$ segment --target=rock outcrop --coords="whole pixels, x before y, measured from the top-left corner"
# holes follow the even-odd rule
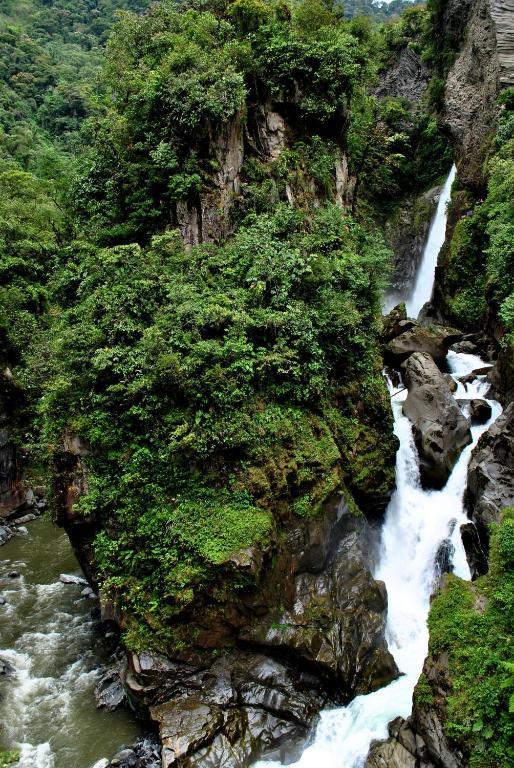
[[[514,403],[511,403],[492,425],[481,437],[473,452],[468,468],[468,481],[465,500],[469,515],[476,525],[482,542],[483,549],[487,552],[488,542],[488,527],[491,522],[499,522],[501,511],[504,507],[514,506]]]
[[[260,754],[287,761],[297,757],[322,707],[329,702],[345,702],[357,693],[369,692],[397,677],[398,671],[384,638],[387,605],[384,585],[373,580],[370,573],[375,535],[364,518],[351,513],[345,502],[330,505],[322,515],[292,529],[284,546],[290,555],[287,566],[288,577],[274,588],[274,603],[270,611],[273,598],[264,590],[251,608],[255,618],[222,655],[213,655],[200,638],[173,659],[148,653],[128,654],[128,664],[120,674],[133,706],[149,713],[159,727],[163,750],[163,765],[167,768],[243,767]],[[116,680],[106,678],[107,688],[117,695]]]
[[[398,670],[385,641],[387,602],[385,586],[371,578],[376,532],[356,508],[344,499],[330,501],[315,518],[297,518],[289,523],[279,547],[260,570],[259,583],[242,589],[238,601],[210,607],[191,618],[191,643],[168,659],[148,654],[128,654],[128,665],[120,674],[133,706],[152,717],[159,727],[163,746],[163,766],[187,768],[223,765],[227,768],[242,768],[259,755],[267,754],[282,760],[298,754],[321,708],[328,702],[347,702],[356,694],[372,691],[396,678]],[[65,526],[85,573],[95,586],[96,575],[92,566],[92,542],[98,530],[94,518],[81,518],[73,506],[87,486],[86,459],[89,447],[70,434],[56,458],[56,494],[60,525]],[[98,692],[101,706],[116,706],[123,698],[115,676],[107,675]],[[123,618],[103,601],[102,618],[123,625]],[[233,566],[248,569],[248,559],[233,560]]]
[[[250,104],[246,118],[239,114],[221,128],[210,130],[205,140],[209,150],[207,154],[216,169],[210,176],[210,181],[202,191],[176,203],[171,212],[172,224],[178,228],[187,248],[202,243],[219,243],[233,232],[232,213],[237,202],[245,193],[245,181],[242,164],[247,156],[256,157],[263,163],[275,161],[286,147],[291,128],[286,122],[287,106],[267,102]],[[353,201],[355,179],[349,176],[347,159],[339,132],[333,138],[339,149],[339,157],[335,159],[333,171],[334,191],[333,201],[341,207],[350,207]],[[305,188],[309,188],[313,206],[318,206],[323,195],[319,193],[314,179],[304,179],[302,190],[298,192],[292,183],[288,183],[282,191],[282,198],[293,205],[298,195],[305,195]]]
[[[450,0],[445,11],[445,25],[452,28],[460,26],[463,37],[457,56],[447,78],[444,99],[444,121],[451,133],[455,146],[459,179],[466,186],[479,189],[483,184],[483,167],[489,139],[493,131],[496,113],[496,100],[499,90],[499,66],[495,23],[492,17],[490,0],[478,0],[463,3],[458,0]]]
[[[375,92],[378,97],[396,97],[407,99],[412,105],[420,102],[427,88],[430,78],[429,70],[418,53],[406,46],[401,50],[393,64],[389,66],[381,73],[378,87]]]
[[[426,486],[439,488],[444,486],[464,447],[472,442],[469,423],[458,406],[444,377],[429,354],[425,353],[415,353],[409,357],[404,366],[406,383],[409,393],[402,410],[412,422],[415,440],[420,456],[420,472],[422,481]]]

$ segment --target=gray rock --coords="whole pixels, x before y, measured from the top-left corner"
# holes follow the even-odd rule
[[[473,451],[468,468],[468,481],[465,497],[465,502],[470,516],[477,526],[484,551],[488,549],[488,527],[490,523],[499,521],[502,509],[514,505],[514,404],[512,402],[481,437]]]
[[[127,704],[127,696],[120,677],[119,667],[115,666],[102,674],[95,687],[95,697],[98,708],[104,708],[110,711],[114,711]]]
[[[405,326],[406,330],[392,339],[386,347],[385,354],[387,362],[397,367],[415,352],[428,353],[439,367],[444,367],[449,347],[463,335],[454,329],[435,326],[426,327],[418,324],[412,324],[412,321],[406,321],[411,327]]]
[[[19,571],[13,570],[8,573],[8,578],[13,579],[17,579],[21,577],[21,575]]]
[[[457,382],[455,380],[451,375],[452,374],[444,374],[444,378],[447,383],[450,390],[453,393],[457,390],[458,386]]]
[[[418,53],[406,47],[400,51],[393,64],[387,67],[380,77],[379,85],[375,94],[380,97],[391,96],[404,98],[413,103],[419,102],[426,90],[430,77],[429,71]]]
[[[449,350],[459,353],[473,354],[476,355],[480,354],[480,351],[476,345],[472,342],[468,340],[463,340],[456,343],[451,346]]]
[[[112,759],[110,763],[111,768],[137,768],[138,764],[138,759],[136,754],[134,750],[130,748],[126,748],[119,751]]]
[[[0,606],[1,606],[5,605],[7,601],[6,600],[3,596],[0,595]]]
[[[92,768],[109,768],[110,764],[108,759],[106,758],[102,758],[93,765]]]
[[[0,676],[10,676],[14,675],[16,670],[9,662],[4,659],[0,658]]]
[[[492,409],[489,403],[482,399],[477,398],[469,401],[470,414],[472,423],[477,424],[484,424],[488,422],[492,414]]]
[[[60,582],[67,585],[78,585],[89,586],[85,578],[76,575],[68,574],[60,574],[59,579]]]
[[[437,367],[431,356],[425,353],[417,353],[410,356],[404,367],[405,373],[405,380],[409,393],[403,407],[403,412],[412,421],[416,444],[420,455],[420,471],[422,481],[426,486],[440,488],[444,486],[464,447],[472,442],[469,422],[462,413],[450,390],[444,377]]]
[[[0,546],[6,543],[12,536],[13,535],[11,530],[8,526],[2,525],[0,527]]]
[[[480,538],[477,528],[474,523],[470,522],[462,525],[460,529],[463,544],[473,580],[488,572],[488,564],[487,553]]]

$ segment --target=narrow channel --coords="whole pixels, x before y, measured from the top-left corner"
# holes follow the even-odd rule
[[[102,757],[111,757],[122,745],[134,743],[142,728],[129,711],[109,712],[95,708],[94,687],[99,675],[99,668],[107,661],[105,645],[97,630],[94,614],[97,609],[97,600],[81,596],[82,584],[63,584],[59,579],[60,573],[82,575],[65,532],[46,519],[40,518],[29,524],[26,531],[13,538],[1,548],[0,593],[6,603],[0,606],[0,658],[12,668],[11,673],[0,675],[0,751],[20,749],[19,768],[89,768]]]

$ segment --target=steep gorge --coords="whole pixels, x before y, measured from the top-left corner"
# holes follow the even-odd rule
[[[245,766],[257,758],[290,762],[299,758],[321,713],[318,735],[332,744],[326,755],[317,736],[298,764],[324,757],[336,766],[343,760],[338,734],[345,742],[344,761],[363,762],[371,736],[384,737],[388,708],[371,734],[354,726],[354,716],[370,691],[377,702],[401,688],[403,703],[388,714],[407,716],[417,668],[384,689],[405,668],[393,659],[385,581],[398,587],[381,558],[378,526],[393,491],[395,442],[387,395],[381,375],[375,318],[384,250],[361,213],[376,196],[366,146],[361,154],[350,124],[355,72],[348,66],[339,91],[330,90],[331,68],[343,49],[356,67],[363,64],[358,27],[325,37],[330,55],[294,31],[292,49],[281,38],[290,21],[278,13],[276,49],[298,57],[294,77],[286,67],[278,83],[266,68],[264,38],[250,37],[261,65],[243,105],[239,104],[240,64],[248,54],[221,24],[205,18],[199,45],[223,44],[231,99],[220,128],[212,114],[194,129],[192,145],[154,120],[160,110],[179,110],[181,95],[170,106],[155,84],[169,72],[152,73],[150,89],[132,80],[131,64],[120,69],[123,36],[111,50],[118,110],[97,126],[75,201],[92,245],[74,241],[55,276],[62,315],[54,328],[53,367],[43,402],[54,463],[54,507],[93,586],[102,585],[102,616],[122,630],[128,651],[119,671],[133,706],[160,726],[163,766]],[[443,26],[460,48],[448,78],[443,116],[455,142],[459,184],[474,196],[484,191],[483,162],[494,127],[499,84],[509,84],[509,30],[500,4],[492,10],[473,2],[464,9],[445,8]],[[445,402],[446,425],[458,421],[462,438],[437,477],[441,502],[460,505],[469,430],[465,400],[479,401],[485,388],[470,369],[454,371],[460,390],[435,367],[428,378],[427,348],[444,370],[449,345],[457,343],[454,353],[495,355],[504,332],[493,304],[484,335],[458,321],[449,307],[447,255],[455,225],[466,208],[456,186],[446,238],[429,315],[462,330],[425,328],[397,310],[384,352],[402,376],[417,363]],[[372,749],[370,766],[466,766],[465,748],[445,734],[447,676],[440,659],[428,658],[411,722],[391,726],[391,741]],[[474,451],[466,500],[474,522],[467,554],[488,548],[488,526],[511,501],[511,467],[497,489],[499,469],[512,454],[508,407]],[[402,439],[398,485],[412,473],[418,450],[425,454],[421,482],[434,485],[435,437],[418,421],[413,445],[407,418],[396,416]],[[438,550],[425,552],[428,576],[418,585],[427,611],[436,554],[445,571],[456,547],[459,573],[467,575],[458,528],[442,517],[429,542]],[[314,106],[309,56],[324,70],[326,99]],[[399,68],[420,83],[420,69],[406,46],[398,56]],[[508,405],[509,380],[500,361],[493,375],[499,397]],[[134,34],[146,67],[157,59],[133,18]],[[404,246],[411,278],[428,226],[413,234],[418,256]],[[344,730],[330,707],[352,701]],[[221,70],[200,74],[212,97]],[[382,98],[394,93],[398,72],[382,83]],[[383,535],[399,506],[400,488],[393,498]],[[271,23],[260,6],[253,9],[262,28]],[[179,30],[182,42],[199,33],[193,27]],[[400,267],[398,288],[404,292],[409,280]],[[117,154],[117,174],[109,184],[113,151]],[[402,593],[390,599],[392,622]],[[411,371],[406,377],[410,389],[421,388]],[[255,25],[255,17],[236,18],[230,22]],[[421,504],[419,526],[432,511]],[[420,616],[420,646],[423,656],[424,618]],[[147,32],[160,23],[156,10]],[[450,555],[438,553],[446,539]]]

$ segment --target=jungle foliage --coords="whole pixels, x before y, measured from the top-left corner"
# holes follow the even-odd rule
[[[493,526],[490,547],[490,571],[472,584],[449,575],[442,591],[432,603],[429,620],[430,638],[429,652],[435,660],[440,654],[448,654],[450,691],[443,705],[445,731],[449,738],[468,755],[470,768],[509,768],[514,760],[514,617],[512,609],[514,602],[514,509],[505,509],[501,523]],[[429,703],[434,702],[433,693],[425,678],[415,695],[421,703],[430,695]]]

